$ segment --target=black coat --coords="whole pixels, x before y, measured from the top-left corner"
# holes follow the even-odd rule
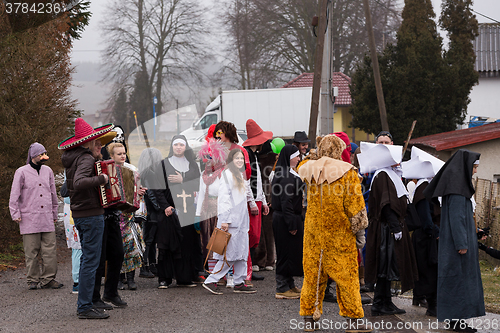
[[[300,178],[290,173],[284,177],[277,179],[273,182],[272,189],[273,221],[273,229],[277,254],[276,273],[287,277],[294,276],[303,276],[302,258],[303,256],[303,244],[304,222],[302,215],[302,208],[303,190],[304,184]],[[289,232],[294,230],[298,230],[294,236]]]
[[[167,217],[164,212],[166,208],[171,206],[175,208],[175,205],[170,190],[167,185],[167,188],[163,190],[154,190],[152,191],[160,208],[160,212],[158,215],[157,238],[157,244],[158,248],[170,251],[174,257],[181,257],[181,246],[182,236],[181,227],[177,215],[173,214]]]
[[[423,192],[428,185],[425,181],[416,189],[413,204],[414,202],[419,218],[422,227],[413,232],[412,239],[417,265],[419,275],[419,279],[415,282],[414,295],[417,296],[430,295],[437,292],[438,260],[438,244],[439,228],[433,223],[432,204],[423,197]]]
[[[385,278],[389,280],[400,280],[403,292],[414,288],[414,281],[418,279],[418,275],[414,252],[408,229],[405,222],[406,210],[406,195],[398,198],[396,188],[389,176],[384,172],[380,172],[372,181],[372,187],[369,197],[369,224],[366,244],[365,281],[375,283],[378,277]],[[402,231],[402,239],[395,242],[393,234]]]
[[[164,194],[157,197],[157,201],[162,210],[170,206],[176,208],[176,212],[168,217],[163,213],[159,221],[157,231],[158,247],[165,249],[165,247],[160,247],[167,245],[166,249],[172,251],[172,259],[171,263],[177,283],[188,284],[197,276],[198,270],[202,270],[202,256],[200,238],[194,227],[194,217],[195,213],[194,198],[194,192],[198,190],[200,172],[194,160],[190,160],[189,171],[181,173],[183,177],[183,182],[179,184],[168,183],[168,175],[175,175],[177,171],[171,164],[168,159],[163,160],[162,167],[163,175],[167,189],[161,192]]]
[[[178,170],[174,168],[167,158],[163,160],[165,183],[167,183],[171,193],[173,201],[177,210],[181,226],[193,225],[195,221],[195,213],[196,209],[194,204],[195,192],[199,190],[200,179],[199,181],[200,173],[199,168],[194,160],[190,162],[188,172],[182,172],[183,179],[183,183],[168,183],[168,176],[177,174]]]

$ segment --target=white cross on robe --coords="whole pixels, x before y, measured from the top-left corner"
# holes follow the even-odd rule
[[[187,197],[191,197],[191,194],[186,194],[184,188],[182,191],[182,194],[177,194],[178,199],[180,197],[184,198],[183,199],[183,212],[186,213],[187,213],[186,200]]]

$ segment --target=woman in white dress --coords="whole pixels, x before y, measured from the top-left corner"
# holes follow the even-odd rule
[[[217,285],[217,282],[228,273],[230,267],[234,266],[234,292],[239,293],[256,293],[255,289],[249,286],[245,285],[244,281],[246,276],[249,247],[248,235],[249,225],[249,218],[247,202],[248,198],[252,195],[248,180],[246,180],[243,174],[245,170],[245,159],[243,153],[238,148],[229,153],[227,161],[227,167],[222,173],[217,202],[218,210],[218,216],[217,227],[232,234],[226,250],[226,254],[227,264],[223,255],[214,254],[214,259],[218,260],[213,272],[204,282],[203,287],[212,293],[220,296],[222,292]]]

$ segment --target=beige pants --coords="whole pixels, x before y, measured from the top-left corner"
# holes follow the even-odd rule
[[[43,232],[41,233],[27,234],[23,235],[23,241],[27,273],[27,282],[30,283],[34,282],[37,283],[40,281],[41,285],[45,285],[55,278],[57,271],[56,242],[56,236],[55,232]],[[42,269],[40,269],[37,257],[39,253],[42,260]]]

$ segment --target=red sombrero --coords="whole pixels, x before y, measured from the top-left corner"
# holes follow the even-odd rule
[[[95,129],[86,122],[81,118],[77,118],[75,121],[75,134],[62,141],[58,146],[58,149],[63,150],[67,150],[78,146],[84,143],[98,138],[109,132],[114,128],[114,124],[108,124],[95,128]]]

